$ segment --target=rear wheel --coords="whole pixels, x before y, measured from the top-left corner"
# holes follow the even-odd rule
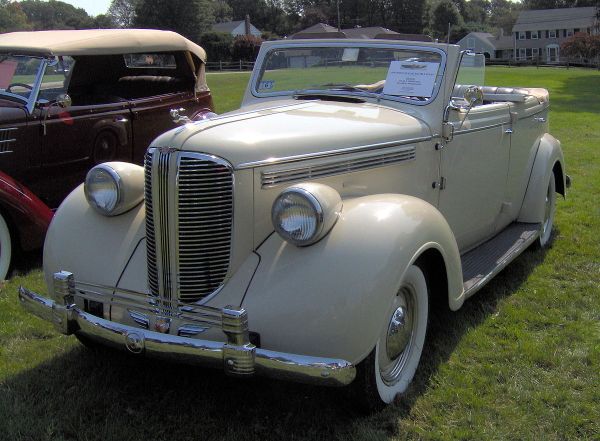
[[[6,278],[8,271],[10,267],[12,255],[12,244],[10,232],[9,228],[5,220],[0,213],[0,280],[4,280]]]
[[[544,207],[544,216],[538,240],[539,247],[543,248],[549,245],[551,240],[553,224],[556,208],[556,185],[554,173],[551,173],[550,179],[545,196]]]
[[[426,334],[428,320],[429,298],[427,282],[424,273],[418,265],[413,265],[408,268],[401,286],[398,292],[392,300],[385,317],[383,328],[375,348],[371,353],[359,366],[357,374],[357,383],[356,387],[363,390],[357,391],[367,408],[376,409],[393,402],[396,397],[406,391],[414,376],[421,356]]]

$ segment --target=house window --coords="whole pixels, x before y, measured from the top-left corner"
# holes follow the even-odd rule
[[[532,59],[534,59],[538,57],[539,55],[539,49],[537,48],[532,48]]]
[[[557,38],[556,30],[549,30],[549,34],[548,38],[554,39]]]
[[[569,29],[570,30],[566,30],[566,37],[569,37],[573,35],[573,31]]]
[[[531,39],[538,39],[538,32],[540,31],[532,31],[531,34]]]
[[[519,48],[518,57],[518,59],[523,60],[527,59],[526,58],[526,49],[524,48]]]
[[[525,40],[526,38],[526,32],[522,31],[519,31],[519,35],[518,36],[519,40]]]

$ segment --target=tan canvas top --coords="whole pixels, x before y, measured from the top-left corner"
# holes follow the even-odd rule
[[[101,30],[59,30],[28,32],[14,32],[0,35],[0,52],[9,52],[16,54],[39,55],[43,56],[62,55],[105,55],[125,53],[142,53],[148,51],[156,52],[163,51],[188,51],[199,57],[202,61],[206,61],[206,54],[203,48],[175,32],[144,29],[103,29]]]

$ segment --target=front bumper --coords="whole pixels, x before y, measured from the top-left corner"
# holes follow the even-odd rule
[[[221,310],[222,329],[227,338],[227,342],[220,342],[160,333],[122,324],[98,317],[85,311],[74,303],[75,290],[72,274],[61,272],[54,275],[54,287],[55,297],[64,299],[63,304],[42,296],[23,287],[19,287],[19,299],[26,310],[43,319],[52,322],[58,331],[67,335],[75,333],[87,336],[100,343],[119,348],[125,348],[135,354],[143,354],[206,367],[222,368],[226,373],[237,376],[262,375],[280,379],[332,386],[343,386],[352,382],[356,374],[355,367],[346,360],[298,355],[267,350],[255,346],[249,342],[247,315],[245,310],[228,307]]]

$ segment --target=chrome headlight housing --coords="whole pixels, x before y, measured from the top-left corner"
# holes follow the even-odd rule
[[[144,169],[137,165],[121,162],[108,162],[93,167],[87,174],[84,185],[84,193],[89,204],[99,213],[105,216],[115,216],[130,210],[141,202],[144,197]]]
[[[342,209],[341,197],[337,191],[326,185],[314,183],[304,183],[289,187],[280,193],[273,203],[271,216],[273,225],[278,234],[285,240],[297,246],[306,246],[317,242],[329,232],[336,222]]]

